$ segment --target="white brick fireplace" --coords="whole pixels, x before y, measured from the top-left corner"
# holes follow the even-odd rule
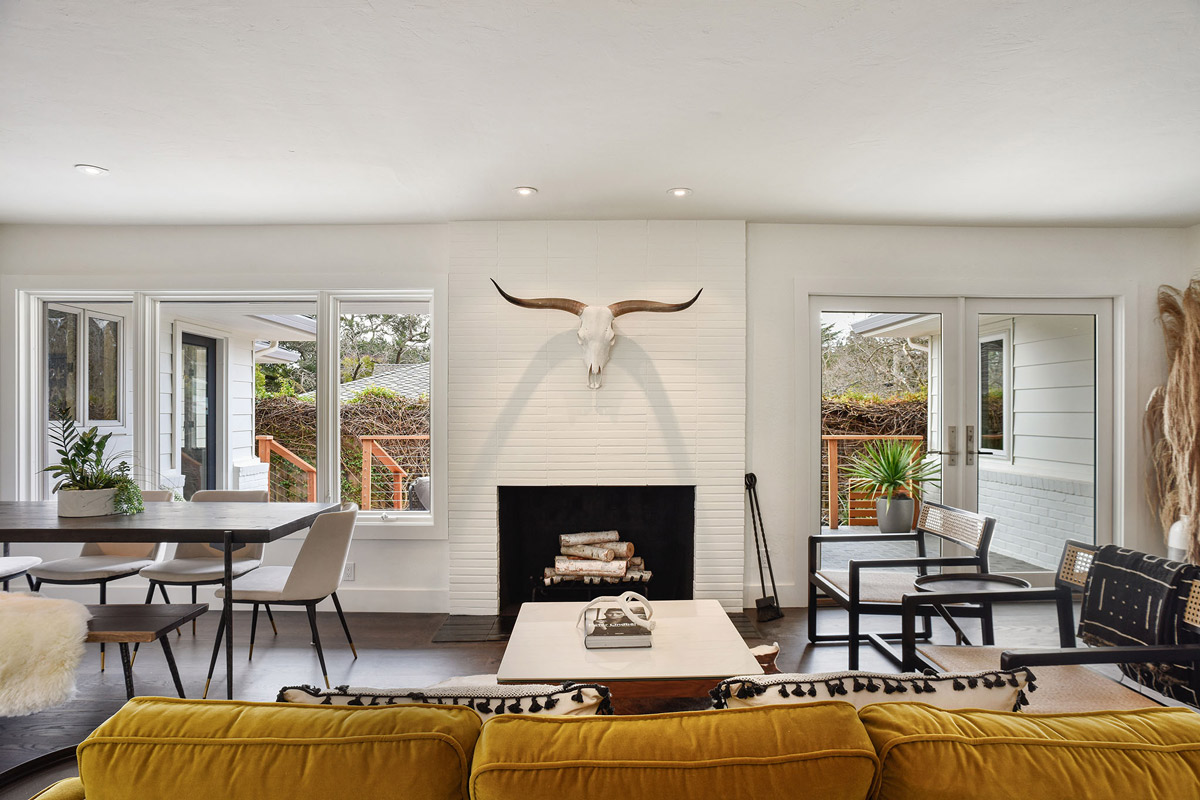
[[[729,610],[741,610],[743,593],[745,430],[745,226],[743,222],[607,221],[453,223],[449,267],[449,611],[454,614],[494,614],[498,604],[497,485],[618,485],[687,484],[696,486],[694,597],[719,599]],[[581,349],[576,339],[577,319],[561,311],[520,309],[500,299],[488,278],[516,296],[563,296],[596,305],[637,298],[679,303],[705,288],[692,309],[672,314],[636,313],[618,319],[616,344],[600,390],[588,390]]]

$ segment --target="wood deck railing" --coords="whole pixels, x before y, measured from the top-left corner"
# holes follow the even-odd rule
[[[361,510],[369,510],[371,506],[372,469],[376,461],[389,472],[392,486],[392,507],[398,509],[407,507],[405,480],[408,474],[392,456],[388,454],[378,442],[403,440],[428,441],[430,435],[384,435],[382,436],[360,436],[359,440],[362,446]]]
[[[316,468],[307,462],[269,435],[258,435],[256,438],[259,460],[264,463],[270,464],[272,455],[278,455],[285,460],[300,469],[305,475],[308,502],[316,502],[317,496]]]
[[[828,502],[828,520],[830,529],[838,530],[840,523],[839,502],[839,458],[838,451],[839,443],[844,441],[855,442],[883,439],[924,442],[924,435],[821,435],[826,449],[827,490]],[[874,510],[869,510],[865,513],[856,515],[854,501],[859,500],[869,500],[873,505],[873,498],[867,498],[863,495],[854,496],[861,493],[850,492],[849,523],[862,525],[873,524]]]

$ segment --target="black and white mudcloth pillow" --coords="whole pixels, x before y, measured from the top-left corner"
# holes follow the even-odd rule
[[[410,704],[456,705],[473,708],[483,721],[500,714],[540,714],[574,716],[609,715],[613,713],[608,687],[597,684],[568,682],[560,685],[441,685],[417,689],[386,689],[340,686],[328,691],[309,685],[285,687],[280,690],[276,702],[355,706],[384,706]]]
[[[868,704],[884,702],[921,702],[949,710],[968,708],[1016,712],[1029,703],[1024,692],[1037,690],[1034,675],[1026,668],[968,673],[924,674],[920,673],[886,674],[857,671],[819,674],[789,673],[760,676],[745,676],[726,679],[710,692],[714,708],[732,708],[838,700],[848,702],[860,708]]]

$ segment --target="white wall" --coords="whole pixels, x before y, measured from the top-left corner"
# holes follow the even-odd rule
[[[611,222],[454,223],[451,227],[450,453],[451,457],[450,607],[453,613],[496,613],[498,588],[497,485],[560,485],[683,484],[696,486],[695,597],[719,599],[731,609],[741,608],[745,397],[745,225],[741,222]],[[615,320],[617,337],[601,390],[589,390],[577,334],[580,320],[560,311],[517,308],[498,296],[489,277],[515,296],[562,296],[597,305],[637,298],[679,303],[704,288],[694,307],[672,314],[634,313]]]
[[[1127,411],[1119,437],[1124,448],[1122,493],[1117,499],[1119,532],[1130,546],[1162,550],[1161,539],[1140,500],[1139,410],[1151,388],[1163,379],[1162,343],[1154,321],[1154,295],[1159,283],[1183,284],[1200,266],[1200,229],[1006,229],[752,224],[746,228],[747,471],[756,471],[782,597],[789,605],[802,603],[803,554],[799,546],[818,518],[803,489],[813,477],[797,453],[811,453],[815,431],[795,427],[799,414],[811,412],[806,362],[809,342],[796,336],[796,292],[913,294],[920,290],[950,294],[1041,295],[1105,294],[1118,297],[1118,335],[1128,348],[1118,356],[1128,384],[1120,399]],[[378,288],[425,287],[448,266],[449,226],[336,226],[150,227],[20,226],[0,226],[0,379],[14,374],[14,286],[137,288],[266,288],[280,286]],[[357,540],[351,557],[358,563],[358,580],[342,592],[353,609],[442,610],[448,609],[448,552],[444,529],[427,540]],[[0,392],[0,454],[13,454],[16,417],[10,391]],[[632,335],[613,355],[618,365],[648,343],[645,335]],[[0,459],[0,497],[10,497],[14,484],[7,458]],[[575,341],[551,335],[547,355],[566,354]],[[291,542],[273,548],[270,558],[286,564]],[[571,259],[555,261],[556,276],[571,277]],[[477,319],[454,319],[454,326],[494,322],[494,314]],[[736,439],[739,424],[731,420],[723,430]],[[757,586],[745,589],[747,600],[757,595]],[[511,314],[536,314],[513,307]]]
[[[139,226],[117,227],[0,225],[0,384],[7,389],[0,393],[0,454],[14,454],[16,417],[10,379],[15,373],[16,289],[98,289],[159,291],[193,289],[427,289],[445,280],[447,227],[434,225],[347,226]],[[429,529],[378,530],[360,524],[349,558],[356,563],[356,580],[338,592],[348,609],[383,611],[439,611],[448,608],[446,520],[444,515]],[[142,602],[145,590],[136,578],[115,583],[109,593],[112,601]],[[267,564],[289,564],[300,541],[288,539],[267,547]],[[0,497],[8,499],[16,492],[11,457],[0,458]],[[79,597],[94,602],[95,588],[75,589]],[[13,552],[34,552],[35,547],[13,544]],[[56,558],[70,553],[55,550],[46,554]],[[77,545],[57,546],[77,553]],[[73,590],[61,586],[64,597]]]
[[[1162,538],[1141,501],[1142,463],[1139,441],[1140,410],[1151,388],[1162,380],[1164,357],[1154,318],[1154,293],[1160,283],[1185,283],[1200,254],[1200,234],[1179,229],[1073,229],[969,228],[750,224],[747,233],[749,399],[747,469],[758,474],[764,514],[784,603],[802,605],[806,564],[805,537],[818,526],[818,509],[814,492],[817,427],[801,422],[813,419],[817,388],[810,385],[807,294],[1057,296],[1111,296],[1117,298],[1118,374],[1119,429],[1114,433],[1122,452],[1118,466],[1119,495],[1114,499],[1118,540],[1136,548],[1163,552]],[[747,600],[757,595],[757,587],[747,587]]]

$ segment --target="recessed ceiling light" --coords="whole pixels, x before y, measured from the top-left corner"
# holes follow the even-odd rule
[[[106,174],[109,170],[105,168],[88,164],[77,164],[73,166],[80,172],[90,176],[98,176]]]
[[[668,190],[668,193],[676,197],[684,197],[692,194],[694,190],[684,187],[676,187]]]
[[[535,187],[525,186],[518,186],[513,189],[514,192],[521,196],[531,196],[537,193],[538,191]]]

